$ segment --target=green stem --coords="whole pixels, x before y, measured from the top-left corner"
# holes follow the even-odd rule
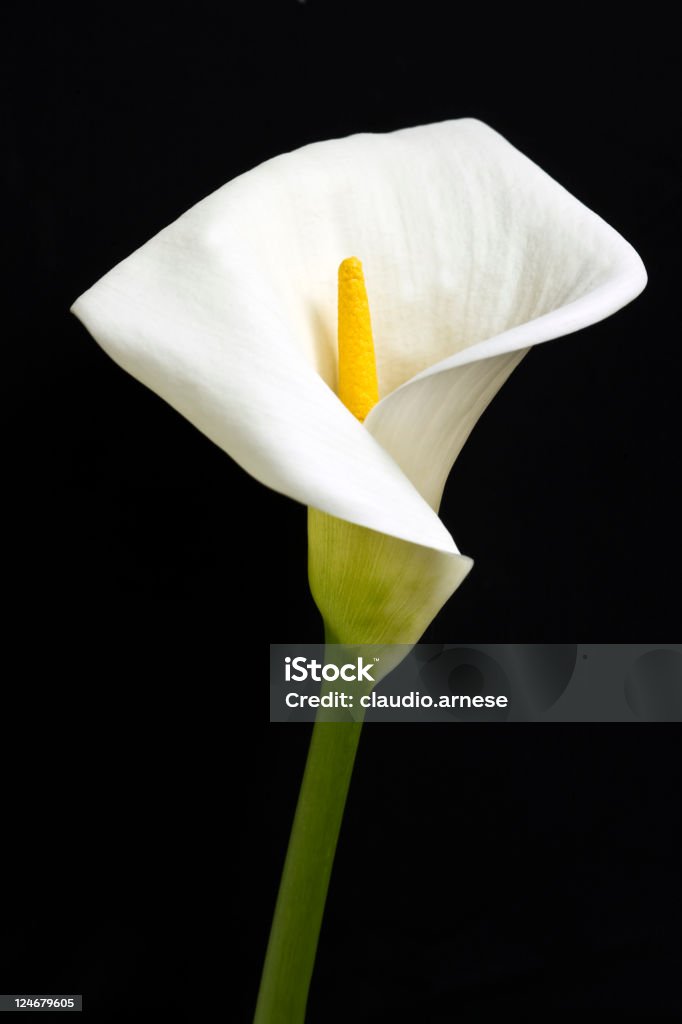
[[[362,721],[328,722],[319,715],[314,728],[276,905],[253,1024],[303,1024],[309,988],[333,861],[362,725]]]

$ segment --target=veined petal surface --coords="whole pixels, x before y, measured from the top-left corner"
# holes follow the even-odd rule
[[[481,412],[529,346],[598,321],[636,296],[647,280],[639,257],[621,237],[489,127],[466,118],[382,135],[359,135],[312,145],[269,161],[217,190],[121,263],[76,301],[73,310],[106,351],[122,366],[164,398],[261,482],[310,506],[372,530],[452,554],[458,549],[435,513],[449,468]],[[336,275],[339,262],[353,254],[364,263],[376,344],[381,400],[361,426],[336,398]]]

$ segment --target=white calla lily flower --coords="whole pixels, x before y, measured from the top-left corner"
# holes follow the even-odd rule
[[[488,126],[469,118],[376,135],[364,134],[310,145],[269,161],[229,183],[199,203],[112,270],[74,303],[73,311],[115,361],[165,399],[262,483],[336,519],[382,535],[388,561],[416,546],[414,578],[424,569],[434,596],[424,621],[383,634],[392,642],[413,642],[471,567],[437,514],[448,473],[479,416],[530,347],[598,322],[633,299],[647,283],[644,267],[635,250],[615,231]],[[364,264],[376,347],[380,399],[361,424],[337,397],[336,320],[337,267],[348,256],[358,256]],[[338,587],[325,568],[316,574],[311,562],[312,588],[329,626]],[[334,639],[382,642],[345,612],[342,626],[330,623]],[[330,542],[311,537],[311,551]]]

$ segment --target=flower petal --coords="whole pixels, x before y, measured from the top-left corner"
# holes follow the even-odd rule
[[[306,504],[365,527],[442,551],[456,552],[452,539],[426,502],[437,508],[444,476],[474,422],[526,347],[597,320],[631,299],[644,284],[643,267],[627,243],[492,130],[476,121],[460,120],[381,135],[364,135],[312,145],[267,162],[209,196],[108,274],[78,300],[72,309],[114,359],[173,405],[261,482]],[[336,271],[341,260],[354,254],[364,261],[376,343],[382,400],[361,427],[336,398]]]
[[[365,421],[366,428],[393,457],[434,510],[438,510],[447,478],[455,460],[472,429],[493,397],[526,353],[526,349],[474,362],[420,378],[399,389],[373,409]]]
[[[460,320],[466,327],[454,354],[434,363],[384,397],[365,420],[365,426],[391,454],[433,508],[437,510],[450,469],[477,420],[509,375],[533,345],[569,334],[608,316],[639,295],[648,280],[640,257],[620,235],[490,129],[477,122],[457,122],[460,128],[477,140],[478,172],[474,151],[468,165],[469,187],[453,191],[469,206],[469,222],[479,230],[468,239],[477,254],[470,262],[466,303],[469,313]],[[479,189],[470,183],[477,173],[482,177]],[[494,336],[487,335],[496,326],[506,328]]]
[[[77,300],[72,309],[106,351],[127,371],[153,389],[261,482],[309,506],[369,528],[446,552],[457,552],[453,540],[441,522],[390,457],[336,397],[297,347],[296,324],[287,316],[266,273],[262,272],[257,259],[250,263],[242,240],[226,251],[207,242],[205,217],[186,215],[120,264]]]

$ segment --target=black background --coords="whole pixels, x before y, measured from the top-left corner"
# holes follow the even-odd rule
[[[429,630],[429,640],[507,642],[520,635],[622,642],[661,636],[678,624],[677,484],[679,364],[677,170],[680,143],[674,115],[673,29],[651,4],[633,25],[619,18],[600,28],[597,7],[448,16],[449,6],[283,1],[242,10],[96,5],[83,20],[67,9],[9,5],[4,10],[6,130],[4,225],[7,248],[3,399],[5,550],[2,901],[0,924],[1,992],[83,992],[91,1020],[249,1020],[308,737],[307,727],[266,725],[266,643],[319,640],[320,624],[306,587],[304,509],[256,484],[164,403],[114,366],[67,310],[74,299],[108,269],[208,192],[273,155],[319,139],[471,115],[487,121],[623,234],[641,254],[651,278],[645,294],[612,319],[531,352],[477,426],[449,481],[441,515],[475,570]],[[646,1017],[679,1013],[679,731],[674,727],[467,727],[374,727],[363,738],[328,903],[310,1002],[310,1023],[479,1020],[514,1009],[534,1020],[597,1008]]]

